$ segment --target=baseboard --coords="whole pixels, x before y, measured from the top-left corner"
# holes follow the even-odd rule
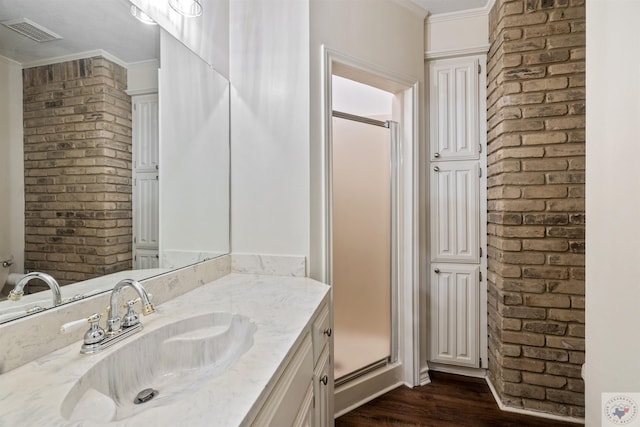
[[[402,364],[392,364],[357,378],[336,388],[334,393],[335,411],[335,418],[345,414],[392,390],[401,386],[405,383],[401,379]]]
[[[482,368],[473,368],[458,366],[449,365],[429,362],[429,370],[434,371],[447,373],[465,376],[479,378],[485,378],[486,376],[487,370]]]
[[[585,424],[585,418],[580,418],[565,416],[556,415],[542,412],[529,410],[520,408],[516,408],[504,405],[501,400],[496,390],[489,377],[487,375],[486,381],[496,402],[498,406],[502,411],[515,413],[549,419],[559,421],[561,421],[579,424]]]

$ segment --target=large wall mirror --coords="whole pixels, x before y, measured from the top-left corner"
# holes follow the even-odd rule
[[[63,304],[109,290],[123,277],[140,280],[229,253],[229,82],[211,61],[183,40],[175,39],[176,29],[141,23],[131,14],[131,3],[125,0],[58,0],[50,3],[37,0],[0,0],[0,92],[4,95],[0,105],[0,323],[55,306],[49,283],[36,278],[27,283],[25,295],[17,301],[7,299],[8,292],[29,272],[42,272],[52,276],[61,287]]]

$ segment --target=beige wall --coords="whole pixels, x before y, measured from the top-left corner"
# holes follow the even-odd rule
[[[479,47],[487,46],[489,42],[489,38],[488,21],[487,17],[488,11],[481,12],[470,14],[451,14],[444,18],[439,16],[428,18],[425,27],[425,51],[430,54],[451,51],[462,50]]]
[[[0,112],[0,258],[12,254],[16,263],[11,268],[11,272],[23,272],[24,254],[24,189],[23,176],[24,176],[22,131],[22,67],[18,64],[0,56]]]
[[[640,174],[638,163],[640,156],[640,57],[638,49],[640,42],[637,19],[640,14],[640,2],[621,0],[588,0],[587,5],[587,95],[589,102],[587,113],[587,216],[589,223],[587,230],[587,324],[586,398],[588,427],[600,427],[602,418],[601,393],[640,392],[640,345],[638,339],[638,326],[640,322],[640,258],[637,246],[640,239],[640,193],[638,189]],[[636,395],[636,404],[640,405]]]

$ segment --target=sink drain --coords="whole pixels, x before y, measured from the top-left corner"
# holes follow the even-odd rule
[[[160,393],[158,391],[151,388],[147,388],[139,392],[134,400],[134,404],[140,404],[145,403],[151,400]]]

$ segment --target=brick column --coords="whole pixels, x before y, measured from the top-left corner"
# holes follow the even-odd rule
[[[127,81],[126,69],[101,57],[95,57],[23,70],[24,111],[25,207],[26,230],[25,269],[49,273],[62,284],[79,281],[114,272],[132,268],[131,171],[131,99],[125,92]]]
[[[488,213],[489,363],[490,377],[504,405],[560,415],[584,417],[584,386],[580,373],[584,357],[585,145],[585,9],[583,0],[497,0],[490,14],[490,43],[488,74]]]

